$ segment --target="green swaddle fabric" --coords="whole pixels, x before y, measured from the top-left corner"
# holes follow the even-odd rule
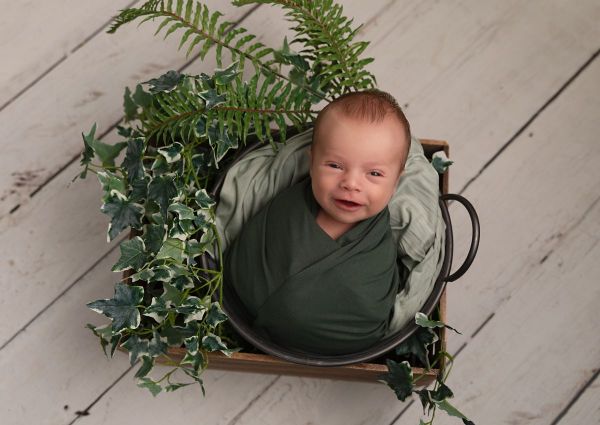
[[[230,245],[225,255],[224,282],[231,285],[254,320],[253,326],[260,332],[269,335],[271,339],[284,346],[318,354],[347,354],[366,349],[385,335],[399,284],[395,247],[389,223],[389,213],[387,207],[375,216],[362,221],[335,241],[315,223],[319,207],[313,195],[309,177],[278,194],[257,214],[248,220],[237,238]]]
[[[424,155],[419,139],[413,137],[403,175],[388,206],[390,216],[389,222],[396,248],[396,254],[401,263],[399,291],[395,297],[390,321],[383,338],[398,331],[411,321],[430,295],[442,265],[444,254],[445,227],[438,204],[439,195],[438,174]],[[307,151],[312,139],[312,128],[291,138],[275,152],[268,145],[251,152],[229,170],[223,184],[217,209],[217,229],[222,238],[222,247],[224,251],[237,236],[245,222],[260,211],[276,194],[302,180],[308,175],[309,161]]]

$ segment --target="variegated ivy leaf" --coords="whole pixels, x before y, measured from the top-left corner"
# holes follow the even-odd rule
[[[209,352],[220,350],[227,350],[228,348],[222,341],[220,337],[209,332],[209,333],[202,338],[202,348]]]
[[[178,220],[178,224],[182,231],[186,233],[189,237],[190,236],[195,233],[197,229],[196,228],[194,224],[194,220]]]
[[[142,268],[146,262],[147,258],[144,242],[141,237],[137,236],[131,239],[121,242],[120,246],[121,255],[116,264],[112,267],[112,271],[118,272],[130,269],[138,270]]]
[[[188,264],[196,257],[204,254],[211,245],[206,243],[201,244],[195,239],[191,239],[186,242],[186,247],[185,251],[188,257]]]
[[[200,349],[200,344],[199,337],[196,335],[193,336],[184,340],[185,346],[188,352],[193,355],[197,354],[199,349]]]
[[[143,356],[142,359],[142,364],[134,376],[136,378],[141,378],[149,374],[152,369],[154,365],[154,360],[152,357],[148,356]]]
[[[107,236],[109,242],[112,240],[125,229],[129,227],[136,229],[140,229],[141,225],[141,221],[144,211],[143,207],[128,200],[113,196],[101,206],[101,211],[111,217],[111,221],[109,225]]]
[[[97,176],[102,186],[102,189],[104,193],[103,198],[104,203],[113,197],[116,197],[127,200],[126,194],[126,190],[124,181],[120,177],[113,173],[109,171],[98,171]]]
[[[194,220],[195,216],[193,209],[181,203],[175,203],[168,206],[168,211],[175,212],[180,220]]]
[[[230,65],[226,68],[222,69],[216,69],[214,75],[214,81],[216,85],[226,85],[232,81],[239,74],[238,67],[238,62],[236,61]]]
[[[155,254],[161,249],[165,240],[166,234],[166,226],[162,225],[155,224],[145,225],[145,234],[143,235],[146,248],[147,248],[148,252]]]
[[[211,228],[211,226],[215,221],[212,214],[210,210],[197,210],[197,216],[194,220],[194,224],[196,225],[198,229],[202,230],[206,230]]]
[[[195,200],[198,206],[202,209],[208,209],[212,207],[215,203],[214,199],[209,195],[205,189],[199,189],[195,194]]]
[[[460,332],[446,324],[440,321],[429,320],[425,314],[421,312],[417,312],[415,315],[415,320],[416,324],[423,327],[432,328],[440,327],[440,328],[444,327],[454,331],[459,334],[461,334]]]
[[[411,394],[413,390],[413,373],[410,364],[406,361],[399,363],[387,358],[386,363],[388,367],[388,373],[382,377],[381,381],[386,383],[393,390],[400,401],[405,401]]]
[[[194,285],[192,280],[189,276],[185,275],[182,275],[175,277],[171,282],[178,290],[182,291],[186,289],[193,288]]]
[[[200,370],[205,361],[204,355],[203,355],[202,351],[196,351],[195,353],[191,353],[188,351],[185,355],[181,362],[182,366],[187,364],[191,365],[194,371]],[[184,368],[184,372],[189,375],[191,375],[186,371],[190,369]]]
[[[147,198],[148,188],[148,184],[150,180],[148,177],[143,177],[145,178],[135,180],[130,183],[131,189],[131,193],[130,191],[129,196],[130,201],[138,203],[142,203],[143,200]]]
[[[122,343],[122,347],[126,349],[129,353],[130,364],[133,365],[137,360],[140,357],[148,354],[148,350],[149,340],[140,338],[138,335],[131,335],[123,345]]]
[[[232,140],[229,135],[227,127],[225,127],[222,133],[216,124],[212,124],[208,129],[207,133],[209,142],[212,148],[215,162],[215,165],[217,165],[225,155],[229,149],[238,147],[238,143],[237,139]]]
[[[180,346],[184,341],[185,338],[189,338],[197,333],[197,329],[189,326],[191,324],[195,322],[189,322],[186,327],[174,326],[170,325],[169,323],[165,323],[161,332],[161,335],[166,338],[169,346],[174,347]]]
[[[193,296],[189,296],[181,305],[176,308],[177,312],[186,316],[185,321],[186,323],[192,320],[202,320],[207,309],[206,308],[198,297]]]
[[[168,235],[169,238],[173,239],[177,239],[183,241],[187,239],[189,235],[180,228],[179,224],[177,219],[175,220],[174,220],[173,224],[169,230]]]
[[[162,390],[162,388],[159,383],[158,383],[147,377],[143,377],[138,380],[137,386],[141,388],[147,388],[152,394],[154,396],[158,395]]]
[[[153,162],[151,166],[151,169],[152,173],[156,176],[168,173],[169,171],[169,166],[166,160],[163,156],[157,156]]]
[[[125,157],[122,163],[122,167],[127,171],[127,181],[130,183],[144,178],[144,167],[142,162],[142,158],[144,150],[144,138],[135,138],[127,140],[127,148]]]
[[[93,331],[92,332],[100,339],[101,346],[107,358],[110,353],[110,357],[113,357],[117,347],[121,339],[121,335],[113,332],[111,324],[106,325],[99,327],[89,324],[85,326]],[[107,353],[106,348],[110,343],[111,348],[109,353]]]
[[[165,302],[169,306],[173,305],[174,306],[179,306],[183,302],[183,298],[182,291],[174,285],[165,282],[163,285],[163,293],[161,297]]]
[[[148,347],[148,351],[149,355],[153,357],[157,357],[163,355],[167,353],[168,345],[155,329],[153,332],[153,337],[150,341]]]
[[[225,95],[219,95],[217,91],[213,87],[199,93],[199,95],[205,102],[205,106],[207,110],[213,108],[218,105],[225,103],[226,99]]]
[[[148,81],[144,82],[144,84],[148,84],[150,87],[150,93],[155,94],[161,92],[169,92],[175,89],[179,83],[180,83],[184,76],[175,70],[171,70],[157,78],[154,78]]]
[[[184,253],[185,247],[185,242],[179,239],[173,238],[168,238],[164,243],[157,255],[156,259],[172,259],[177,262],[182,263],[185,257]]]
[[[150,183],[148,189],[148,198],[155,201],[159,205],[163,218],[167,218],[167,211],[172,199],[177,196],[178,192],[174,180],[175,175],[162,175],[154,178]]]
[[[183,387],[184,387],[194,384],[190,382],[188,383],[173,383],[166,385],[164,389],[165,389],[166,392],[171,392]]]
[[[163,156],[168,164],[170,164],[180,160],[181,158],[181,153],[183,150],[183,145],[177,142],[172,144],[165,147],[158,148],[158,153]]]
[[[198,119],[198,120],[195,127],[194,128],[195,135],[200,138],[206,135],[207,127],[206,118],[202,116]]]
[[[205,231],[201,237],[200,242],[201,245],[210,245],[214,243],[216,239],[216,236],[212,227],[210,227]]]
[[[150,269],[145,269],[130,276],[132,282],[141,281],[139,280],[148,282],[151,281],[154,276],[155,272]]]
[[[160,265],[152,269],[154,273],[155,273],[152,281],[156,282],[157,281],[168,282],[172,281],[171,280],[175,275],[175,274],[174,270],[169,267],[165,265]]]
[[[143,287],[126,285],[118,282],[115,286],[115,294],[113,298],[93,301],[87,304],[89,308],[97,312],[105,315],[113,320],[112,325],[113,332],[118,333],[125,329],[134,329],[138,327],[140,323],[140,314],[137,306],[142,302],[144,291]]]
[[[436,151],[432,156],[431,164],[439,174],[443,174],[451,164],[455,162],[448,159],[444,151]]]
[[[209,326],[214,327],[228,319],[228,316],[222,311],[218,302],[213,302],[210,307],[206,318],[206,322]]]
[[[151,305],[146,308],[142,314],[145,316],[151,317],[153,319],[157,322],[160,323],[164,320],[167,315],[169,311],[169,307],[167,305],[167,301],[162,297],[153,297],[152,300]]]

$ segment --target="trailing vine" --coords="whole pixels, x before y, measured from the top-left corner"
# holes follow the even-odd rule
[[[219,174],[250,137],[275,147],[286,140],[288,131],[293,126],[298,131],[310,125],[316,114],[313,105],[346,92],[376,87],[375,77],[364,67],[374,60],[361,57],[369,42],[353,40],[361,27],[352,28],[352,21],[344,16],[342,7],[329,0],[234,0],[235,6],[264,3],[283,7],[295,33],[291,43],[284,39],[281,49],[274,49],[256,41],[255,36],[195,0],[149,0],[139,7],[125,9],[115,18],[108,32],[113,33],[131,22],[159,22],[154,35],[180,33],[179,49],[186,47],[186,57],[196,52],[201,61],[212,51],[218,67],[212,74],[189,75],[172,70],[124,91],[124,120],[117,129],[123,140],[111,146],[96,138],[96,123],[83,137],[82,171],[78,177],[85,178],[89,172],[96,174],[104,192],[101,211],[110,217],[107,240],[112,241],[125,231],[130,231],[130,238],[120,243],[120,257],[111,270],[125,274],[116,284],[113,298],[89,302],[88,307],[112,319],[108,326],[87,325],[99,339],[104,352],[111,357],[119,346],[128,351],[131,364],[139,366],[135,375],[139,386],[146,388],[154,395],[196,383],[204,390],[201,375],[208,365],[208,353],[219,351],[229,356],[242,349],[227,323],[227,317],[222,310],[222,270],[207,268],[200,259],[204,256],[216,257],[216,263],[222,265],[220,240],[215,223],[215,201],[208,193]],[[441,369],[434,390],[415,390],[419,377],[414,377],[408,360],[399,362],[387,359],[389,373],[382,378],[402,401],[412,393],[418,394],[425,410],[432,414],[430,425],[438,408],[471,423],[446,401],[453,394],[444,383],[447,376]],[[433,328],[447,325],[418,316],[419,331],[396,349],[396,356],[418,360],[428,369],[441,365],[442,358],[453,359],[441,350],[430,365],[431,349],[438,340]],[[151,377],[158,358],[172,367],[161,376]],[[171,356],[168,348],[184,346],[187,354],[179,361]],[[246,81],[242,78],[248,61],[254,72]],[[185,382],[174,378],[178,369],[191,379]],[[302,46],[298,53],[290,47],[295,44]]]

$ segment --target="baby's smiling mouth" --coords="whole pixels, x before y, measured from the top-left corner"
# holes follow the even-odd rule
[[[340,199],[334,199],[335,203],[340,207],[343,209],[352,211],[357,209],[362,206],[362,205],[356,202],[348,200]]]

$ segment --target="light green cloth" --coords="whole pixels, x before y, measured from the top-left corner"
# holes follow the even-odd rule
[[[397,256],[407,268],[408,274],[401,277],[401,291],[396,295],[392,318],[386,336],[398,331],[411,321],[424,304],[431,292],[442,265],[444,253],[445,227],[438,202],[439,194],[439,176],[424,154],[420,142],[413,137],[404,172],[396,191],[389,204],[390,224],[397,247]],[[230,169],[223,184],[217,209],[217,228],[222,238],[223,251],[237,235],[245,221],[254,215],[276,194],[307,176],[309,167],[308,148],[312,140],[312,128],[291,138],[275,153],[269,144],[250,153]]]

